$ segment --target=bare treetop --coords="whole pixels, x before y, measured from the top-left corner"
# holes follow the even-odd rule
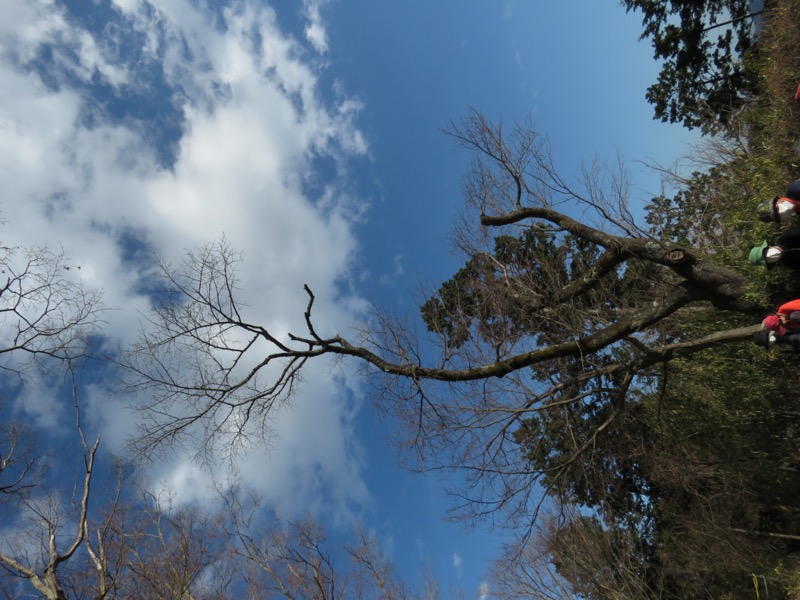
[[[101,307],[99,293],[89,291],[80,283],[79,274],[80,266],[70,263],[62,252],[56,253],[44,248],[26,248],[1,246],[0,251],[0,316],[2,323],[0,330],[0,355],[4,355],[0,365],[0,369],[23,375],[30,360],[49,358],[61,360],[74,360],[85,354],[87,341],[91,335],[99,332]]]
[[[281,337],[249,319],[235,297],[235,252],[224,241],[191,254],[176,270],[164,265],[164,300],[154,308],[153,324],[126,360],[136,388],[153,394],[143,408],[150,420],[137,445],[141,452],[196,436],[206,449],[224,444],[234,452],[236,445],[270,433],[270,414],[294,395],[310,360],[352,359],[378,378],[378,403],[407,421],[409,442],[419,451],[426,468],[456,468],[466,472],[473,483],[463,505],[477,514],[512,507],[527,519],[542,476],[552,483],[614,421],[629,393],[653,367],[719,344],[744,340],[755,330],[752,325],[717,331],[698,329],[698,336],[673,336],[671,327],[681,316],[726,312],[761,316],[765,307],[746,299],[747,278],[700,250],[661,239],[636,223],[628,209],[626,175],[608,175],[597,165],[583,173],[579,191],[556,172],[548,144],[529,127],[515,126],[509,134],[474,111],[462,123],[452,125],[448,134],[474,154],[465,185],[466,203],[480,214],[476,229],[457,235],[467,251],[467,264],[422,305],[422,317],[431,335],[420,342],[413,329],[389,316],[377,314],[371,326],[353,336],[323,336],[314,320],[314,292],[306,286],[305,329]],[[547,473],[531,471],[514,439],[522,424],[532,418],[548,420],[568,409],[595,405],[605,415],[590,432],[577,432],[566,460]]]

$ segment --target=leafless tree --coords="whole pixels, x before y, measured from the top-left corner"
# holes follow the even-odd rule
[[[96,600],[136,598],[159,600],[208,600],[280,598],[321,600],[387,598],[402,600],[438,600],[444,597],[437,581],[426,573],[414,586],[402,580],[387,556],[379,548],[379,538],[356,527],[352,536],[340,535],[351,542],[332,544],[321,525],[311,517],[285,522],[269,514],[255,496],[236,489],[223,493],[224,502],[203,507],[174,503],[174,496],[167,490],[155,493],[136,486],[129,490],[122,477],[104,505],[99,498],[88,499],[95,446],[87,449],[89,460],[78,513],[71,519],[54,494],[33,503],[30,524],[0,555],[2,597],[17,599],[28,597],[33,589],[49,600],[89,598]],[[464,597],[453,591],[449,598]]]
[[[36,466],[36,460],[31,443],[31,434],[27,429],[11,422],[2,428],[5,434],[5,445],[0,456],[0,502],[7,499],[14,498],[30,490],[35,484],[27,476],[33,473]]]
[[[1,246],[0,251],[0,354],[0,369],[23,376],[31,362],[42,359],[75,360],[85,354],[87,338],[99,330],[101,309],[99,292],[88,292],[80,281],[79,275],[81,267],[70,262],[63,252],[54,252],[45,248],[29,248]]]
[[[219,517],[212,511],[190,506],[173,506],[169,493],[157,494],[140,489],[139,497],[124,488],[121,474],[113,493],[107,499],[90,492],[99,440],[91,447],[85,445],[86,456],[85,475],[76,503],[67,505],[54,490],[25,500],[26,522],[0,551],[3,587],[8,598],[27,598],[32,588],[48,600],[136,598],[148,599],[203,600],[239,597],[235,591],[228,589],[233,581],[233,567],[228,560],[230,541],[225,535]]]
[[[87,291],[79,279],[80,266],[70,263],[62,252],[54,252],[45,248],[31,248],[0,246],[0,375],[16,377],[17,381],[7,381],[7,385],[12,386],[43,375],[37,368],[45,365],[50,376],[59,366],[68,366],[87,353],[87,342],[91,335],[99,332],[102,310],[99,293]],[[30,428],[6,418],[0,444],[0,495],[4,501],[30,491],[35,484],[33,475],[39,462],[33,448],[34,435]],[[6,408],[7,398],[0,401],[0,411]]]
[[[167,600],[195,600],[231,597],[227,589],[232,583],[232,574],[225,559],[228,552],[228,541],[224,534],[221,520],[212,509],[186,505],[173,505],[171,494],[165,490],[157,494],[142,490],[138,501],[128,503],[125,518],[116,520],[110,540],[108,556],[113,556],[119,568],[113,597]]]
[[[67,600],[68,596],[65,590],[65,583],[68,579],[68,564],[84,545],[88,536],[89,501],[96,454],[100,441],[99,436],[91,446],[85,438],[81,424],[77,398],[73,396],[75,400],[76,427],[84,453],[84,464],[83,477],[67,509],[64,502],[55,491],[44,491],[30,498],[25,498],[20,502],[26,511],[28,523],[19,530],[14,540],[9,541],[8,547],[0,547],[0,563],[8,579],[25,581],[48,600]]]
[[[528,599],[543,600],[564,600],[582,598],[602,598],[610,600],[622,600],[630,598],[656,598],[641,575],[636,559],[636,549],[631,545],[632,541],[619,538],[614,532],[602,529],[593,516],[583,515],[574,507],[562,507],[541,519],[536,534],[526,539],[521,546],[510,546],[496,562],[491,573],[490,586],[493,597],[504,600]]]
[[[376,537],[360,527],[355,533],[355,543],[348,547],[347,552],[355,569],[354,586],[354,595],[360,598],[368,598],[376,596],[387,598],[437,600],[440,596],[441,591],[438,582],[426,575],[423,582],[423,587],[418,593],[414,593],[408,585],[400,579],[395,570],[393,565],[381,551]]]
[[[347,585],[346,576],[335,567],[331,553],[325,547],[325,537],[319,526],[310,521],[291,524],[287,527],[273,527],[267,538],[255,544],[251,533],[246,534],[245,556],[247,560],[244,566],[247,572],[248,587],[258,595],[258,590],[288,598],[316,598],[322,600],[330,600],[345,596]]]
[[[488,587],[491,597],[503,600],[573,600],[577,598],[576,592],[557,570],[545,535],[537,534],[526,539],[521,547],[515,544],[505,549],[495,562],[490,571]],[[560,526],[552,523],[552,516],[540,520],[539,532],[559,530]]]
[[[318,600],[388,598],[399,600],[438,600],[443,597],[439,583],[430,575],[423,573],[421,584],[414,586],[400,577],[391,561],[381,550],[378,538],[358,526],[354,531],[352,543],[334,546],[319,523],[308,517],[286,523],[275,519],[265,525],[258,525],[259,511],[262,507],[257,497],[235,490],[225,496],[229,516],[227,527],[240,574],[237,579],[249,593],[248,598],[277,597],[292,599],[311,598]],[[450,597],[457,598],[455,591]]]
[[[237,299],[235,269],[238,256],[224,241],[190,254],[176,269],[164,264],[164,289],[150,326],[125,360],[135,388],[149,392],[152,400],[143,406],[148,418],[136,446],[142,453],[198,434],[206,448],[255,433],[269,434],[270,414],[296,392],[305,366],[310,360],[353,359],[378,378],[378,401],[408,423],[409,440],[429,468],[457,468],[469,477],[460,507],[475,516],[503,510],[530,523],[541,496],[542,472],[530,469],[513,437],[522,422],[536,415],[554,424],[575,407],[594,400],[606,415],[591,432],[576,431],[565,459],[549,473],[550,486],[614,422],[631,390],[648,385],[648,373],[655,367],[724,343],[740,342],[755,333],[754,315],[762,316],[767,308],[747,297],[748,277],[722,264],[709,252],[657,239],[637,224],[629,210],[625,175],[593,164],[574,185],[557,174],[547,143],[527,124],[509,130],[473,112],[461,124],[453,124],[448,134],[473,153],[474,160],[464,186],[468,207],[476,213],[481,227],[455,236],[471,260],[464,281],[428,299],[430,338],[416,339],[417,328],[382,314],[352,337],[327,332],[313,320],[315,294],[306,286],[305,330],[281,336],[250,320]],[[669,326],[689,314],[737,313],[743,326],[675,336]],[[525,239],[537,252],[531,258],[503,255],[497,243]]]

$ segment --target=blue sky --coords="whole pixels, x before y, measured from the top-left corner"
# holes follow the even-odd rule
[[[8,0],[0,30],[0,171],[4,245],[61,247],[82,269],[74,276],[90,289],[103,290],[108,347],[132,342],[150,301],[145,291],[152,250],[171,261],[222,235],[243,254],[240,283],[251,319],[281,331],[302,330],[303,283],[309,284],[317,296],[316,321],[344,333],[363,322],[370,301],[393,311],[414,313],[420,285],[437,285],[460,266],[446,239],[461,207],[461,180],[470,160],[439,131],[473,107],[509,123],[529,116],[551,140],[558,168],[570,175],[595,155],[614,161],[618,151],[629,161],[635,199],[660,192],[658,176],[643,169],[636,160],[671,164],[695,138],[680,128],[654,122],[643,94],[658,72],[648,44],[638,41],[641,21],[611,1],[575,0],[560,2],[461,0],[378,2],[367,0],[243,1],[133,0]],[[446,585],[462,585],[470,598],[477,591],[498,537],[483,526],[472,532],[441,520],[448,506],[440,475],[408,475],[386,439],[392,424],[379,424],[370,408],[371,394],[354,368],[311,368],[293,405],[278,415],[272,449],[252,448],[238,467],[246,483],[261,491],[279,514],[310,511],[336,528],[359,519],[375,530],[407,574],[427,561]],[[82,389],[88,431],[102,434],[104,452],[118,452],[136,424],[124,402],[95,383]],[[4,402],[6,412],[57,439],[73,424],[65,398],[38,390]],[[212,476],[178,452],[147,469],[152,482],[166,482],[187,503],[212,494]]]

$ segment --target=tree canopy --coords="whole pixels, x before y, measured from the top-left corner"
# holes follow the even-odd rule
[[[558,572],[583,597],[609,597],[593,589],[595,573],[581,573],[557,559],[567,544],[574,560],[600,536],[618,536],[603,543],[625,550],[625,577],[656,599],[722,591],[758,556],[773,557],[772,535],[786,530],[785,510],[795,510],[791,494],[776,493],[775,487],[793,489],[782,470],[788,443],[782,436],[788,390],[796,381],[777,385],[769,375],[776,364],[756,355],[754,345],[743,346],[772,307],[739,267],[745,234],[711,217],[724,169],[691,179],[691,186],[673,198],[655,198],[645,220],[631,214],[625,171],[593,164],[574,183],[556,173],[546,140],[527,122],[507,128],[474,111],[448,129],[449,135],[473,154],[473,162],[463,189],[478,227],[464,226],[454,236],[466,257],[465,266],[420,305],[428,339],[419,339],[413,326],[380,313],[354,337],[327,332],[314,321],[314,292],[307,287],[306,330],[280,337],[248,319],[235,296],[235,253],[223,242],[190,254],[179,268],[164,267],[164,298],[147,333],[126,358],[138,388],[150,391],[150,426],[136,442],[146,452],[202,430],[203,440],[234,445],[269,427],[269,411],[290,399],[308,362],[326,357],[359,361],[375,380],[382,407],[400,418],[424,468],[457,470],[465,476],[455,513],[468,519],[498,513],[520,528],[522,545],[531,540],[538,516],[558,505],[572,516],[552,534],[549,547]],[[737,553],[724,552],[713,577],[696,563],[721,539]],[[712,221],[717,243],[703,243],[699,214]],[[678,540],[677,531],[695,532]]]
[[[656,118],[673,123],[681,123],[688,127],[708,126],[712,122],[728,123],[733,113],[756,94],[758,87],[758,73],[751,63],[751,54],[756,45],[758,25],[756,19],[764,11],[755,9],[751,0],[621,0],[627,11],[641,11],[643,28],[642,39],[651,38],[655,59],[664,60],[657,81],[647,89],[646,98],[654,107]]]

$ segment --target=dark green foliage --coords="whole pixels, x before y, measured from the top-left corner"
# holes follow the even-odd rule
[[[664,61],[657,82],[649,87],[646,94],[647,100],[654,106],[656,118],[673,123],[681,123],[688,127],[707,127],[712,121],[727,124],[736,110],[755,95],[758,89],[757,73],[744,58],[754,50],[756,36],[754,19],[761,11],[753,11],[751,0],[621,0],[627,11],[638,10],[642,12],[644,31],[641,37],[652,39],[655,58]]]
[[[607,598],[601,584],[609,581],[608,569],[616,572],[611,579],[634,578],[650,598],[751,598],[752,588],[747,585],[750,573],[769,573],[792,547],[790,542],[757,533],[800,534],[800,479],[790,470],[797,455],[796,418],[789,416],[798,404],[794,356],[769,356],[761,349],[746,347],[710,351],[690,361],[674,363],[642,380],[638,394],[629,394],[621,407],[619,397],[594,395],[590,401],[563,405],[524,421],[514,435],[532,470],[545,473],[544,481],[566,504],[580,507],[584,517],[572,521],[549,542],[560,574],[587,598]],[[608,421],[607,428],[593,439],[591,451],[575,455],[576,441],[585,439]],[[594,565],[595,573],[582,571],[578,566]],[[620,413],[609,422],[612,411]]]
[[[445,335],[449,347],[458,348],[474,336],[488,343],[509,342],[530,334],[535,344],[552,343],[566,339],[566,334],[582,327],[573,316],[587,307],[612,313],[617,309],[605,299],[609,287],[616,287],[620,281],[617,273],[609,274],[603,284],[586,294],[570,298],[571,308],[558,314],[558,302],[551,296],[552,290],[559,289],[592,267],[598,260],[600,249],[580,238],[541,227],[528,227],[519,238],[504,234],[495,238],[493,254],[477,253],[421,307],[422,317],[429,330]]]
[[[750,248],[761,243],[764,239],[773,240],[789,225],[762,222],[755,218],[757,205],[783,193],[789,180],[783,171],[761,156],[721,142],[720,162],[704,172],[697,171],[684,180],[684,185],[671,197],[659,196],[652,199],[646,207],[645,219],[650,233],[658,239],[698,248],[714,256],[717,261],[745,273],[750,277],[753,297],[759,297],[766,306],[776,306],[790,299],[800,296],[800,279],[795,272],[779,269],[769,271],[751,266],[747,259]]]
[[[521,389],[508,384],[508,395],[525,396],[514,405],[526,407],[506,430],[523,462],[517,472],[527,473],[570,515],[549,533],[546,547],[552,564],[577,596],[595,599],[753,598],[753,573],[768,578],[773,600],[792,587],[794,536],[800,536],[800,478],[794,470],[800,444],[793,414],[800,411],[796,356],[768,352],[746,343],[715,347],[686,359],[667,359],[641,367],[651,349],[757,323],[752,315],[722,311],[699,301],[588,355],[533,364],[520,379]],[[675,271],[635,257],[614,265],[590,286],[570,295],[563,292],[585,276],[594,273],[608,250],[573,233],[532,221],[516,237],[507,233],[494,238],[491,252],[471,254],[464,267],[421,308],[429,330],[442,334],[449,349],[511,345],[527,350],[576,339],[620,321],[681,285]],[[720,144],[715,166],[690,174],[675,195],[654,198],[646,211],[647,242],[666,249],[677,245],[748,276],[753,285],[745,291],[771,307],[790,298],[797,285],[788,274],[753,268],[747,262],[748,249],[776,229],[755,219],[755,206],[776,187],[779,192],[787,183],[770,178],[769,161],[740,145]]]
[[[429,299],[421,308],[422,316],[429,329],[445,335],[451,348],[460,348],[473,334],[473,326],[480,337],[487,341],[506,339],[516,337],[533,329],[530,319],[535,316],[525,308],[547,285],[547,280],[552,277],[563,278],[565,248],[558,246],[552,231],[530,228],[519,238],[501,236],[495,239],[493,255],[477,254],[469,259],[466,265],[450,280],[443,284],[436,296]],[[557,268],[554,273],[549,267],[557,262]]]
[[[640,571],[640,566],[646,562],[644,554],[649,550],[638,546],[638,540],[625,529],[610,529],[604,526],[595,515],[575,514],[566,525],[558,530],[550,542],[550,549],[554,566],[559,574],[571,583],[575,593],[588,600],[605,600],[631,598],[646,598],[648,590],[645,574]],[[587,549],[582,553],[575,552],[576,548]]]
[[[653,198],[647,208],[646,221],[654,235],[661,239],[692,246],[706,241],[709,233],[719,228],[719,223],[713,222],[723,216],[715,202],[716,197],[709,192],[708,188],[714,180],[711,173],[694,172],[692,176],[690,185],[680,190],[671,198],[661,196]]]
[[[739,314],[696,301],[589,354],[537,363],[513,380],[501,379],[502,398],[513,397],[508,425],[490,440],[511,439],[522,464],[508,460],[508,470],[532,479],[555,509],[537,541],[574,597],[599,600],[716,598],[753,599],[755,575],[763,598],[767,581],[771,600],[793,598],[800,589],[800,357],[743,343],[716,346],[690,356],[647,362],[648,355],[667,344],[679,344],[759,322],[758,312]],[[796,273],[752,267],[746,259],[751,246],[778,235],[782,226],[758,222],[755,207],[783,191],[800,173],[787,141],[798,137],[797,108],[784,74],[797,75],[799,59],[796,24],[800,1],[767,2],[757,57],[748,1],[701,2],[624,0],[626,9],[643,11],[645,32],[664,64],[660,80],[647,94],[659,118],[718,133],[695,164],[704,165],[683,179],[676,194],[653,198],[646,210],[643,236],[661,248],[688,248],[694,258],[723,266],[744,280],[740,294],[760,306],[775,306],[800,295],[800,278]],[[608,249],[579,237],[579,228],[550,219],[543,209],[520,228],[495,238],[492,253],[472,254],[462,270],[422,307],[427,328],[443,335],[450,349],[479,347],[473,356],[492,357],[485,347],[512,342],[520,352],[582,338],[623,320],[684,284],[681,271],[628,254],[588,288],[571,295],[562,292],[596,269]],[[474,203],[491,218],[497,195]],[[489,156],[501,155],[489,144],[477,148]],[[498,465],[488,461],[478,464],[482,474]],[[782,85],[767,71],[780,69]],[[473,414],[481,414],[491,403],[485,400]]]

